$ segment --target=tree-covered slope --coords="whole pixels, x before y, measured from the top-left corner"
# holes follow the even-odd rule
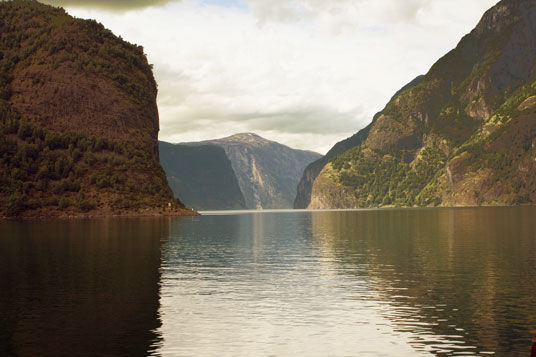
[[[157,139],[159,123],[156,101],[157,90],[151,69],[141,47],[125,42],[96,22],[72,18],[62,9],[46,6],[33,1],[0,2],[0,216],[56,216],[90,214],[153,214],[165,211],[178,213],[183,206],[179,201],[174,199],[159,161]],[[168,203],[172,203],[172,210],[167,209]]]
[[[312,163],[306,168],[298,186],[296,198],[294,202],[294,209],[306,209],[310,203],[313,184],[315,180],[322,170],[330,160],[338,155],[342,154],[352,148],[360,146],[364,142],[368,136],[371,128],[381,113],[376,114],[371,123],[352,136],[335,144],[333,148],[324,156]],[[424,76],[418,76],[395,94],[395,98],[400,93],[419,84],[423,77]]]
[[[197,146],[189,146],[159,142],[160,159],[170,185],[176,197],[180,197],[187,206],[199,210],[223,210],[242,209],[246,208],[244,199],[230,161],[221,147],[211,145]]]
[[[437,62],[417,85],[401,92],[392,99],[372,124],[370,131],[362,144],[330,160],[314,183],[310,208],[337,208],[381,206],[476,205],[500,205],[536,202],[536,150],[534,143],[536,129],[536,2],[528,0],[503,0],[485,14],[475,29],[461,40],[457,47]]]

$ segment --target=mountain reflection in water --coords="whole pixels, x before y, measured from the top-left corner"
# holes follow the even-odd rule
[[[106,355],[257,356],[441,355],[529,354],[536,324],[536,208],[510,208],[427,209],[306,212],[238,212],[181,219],[128,219],[22,222],[0,222],[0,355],[70,355],[85,354]]]
[[[528,349],[530,336],[536,325],[536,228],[533,223],[536,212],[535,208],[481,208],[471,209],[402,210],[359,212],[335,212],[313,215],[313,235],[325,254],[332,256],[341,274],[365,277],[384,303],[383,315],[389,318],[395,331],[412,333],[410,341],[414,348],[439,352],[514,352],[525,353]]]
[[[158,318],[160,269],[160,239],[169,237],[169,221],[158,219],[104,219],[100,220],[74,220],[11,222],[0,222],[0,355],[18,355],[25,356],[46,355],[63,356],[86,355],[146,355],[158,338],[155,330],[161,325]]]

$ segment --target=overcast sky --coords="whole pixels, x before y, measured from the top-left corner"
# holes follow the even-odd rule
[[[159,87],[160,139],[171,142],[195,141],[222,137],[241,132],[254,132],[266,138],[297,148],[325,153],[337,142],[353,134],[370,122],[374,113],[382,109],[394,92],[418,75],[424,74],[437,59],[456,46],[461,37],[473,28],[486,10],[495,4],[497,0],[118,0],[51,0],[46,2],[65,7],[73,16],[95,19],[128,41],[144,46],[150,62],[154,64],[155,74]]]

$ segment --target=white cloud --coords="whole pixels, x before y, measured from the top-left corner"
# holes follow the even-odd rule
[[[170,3],[163,7],[131,11],[121,14],[91,10],[69,9],[75,16],[95,18],[128,40],[143,45],[151,62],[155,64],[155,72],[159,87],[159,106],[161,121],[161,139],[175,142],[209,139],[247,131],[251,131],[294,147],[325,152],[336,142],[349,136],[369,123],[374,113],[381,110],[393,93],[416,76],[425,73],[438,58],[454,47],[460,38],[474,27],[485,10],[493,5],[496,0],[474,0],[470,2],[459,0],[265,0],[247,0],[248,7],[228,0],[219,6],[196,0],[184,0],[180,3]]]
[[[260,25],[269,22],[283,22],[298,21],[307,18],[337,27],[341,25],[358,25],[382,22],[386,20],[398,22],[412,22],[416,21],[418,13],[429,5],[432,0],[339,0],[335,1],[315,0],[245,0],[255,16],[259,19]]]
[[[148,7],[155,6],[160,6],[171,1],[181,1],[179,0],[40,0],[41,2],[55,6],[69,7],[68,6],[74,7],[95,8],[101,8],[110,10],[121,11],[131,9]]]

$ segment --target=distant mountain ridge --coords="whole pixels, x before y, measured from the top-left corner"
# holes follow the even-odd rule
[[[224,138],[191,143],[183,143],[183,145],[197,146],[202,145],[214,145],[223,148],[231,162],[248,209],[275,209],[292,208],[296,193],[297,186],[305,168],[308,164],[322,156],[313,152],[293,149],[289,147],[263,138],[253,133],[241,133]]]
[[[159,145],[161,162],[166,174],[168,182],[176,197],[180,197],[184,204],[197,210],[237,210],[246,208],[245,201],[231,164],[224,150],[220,147],[213,145],[192,146],[188,145],[172,144],[160,141]]]
[[[314,181],[309,208],[342,208],[392,206],[455,206],[523,204],[536,202],[536,2],[532,0],[503,0],[486,12],[475,29],[461,40],[457,47],[435,63],[427,74],[397,94],[362,133],[362,137],[354,142],[353,148],[329,158]]]

